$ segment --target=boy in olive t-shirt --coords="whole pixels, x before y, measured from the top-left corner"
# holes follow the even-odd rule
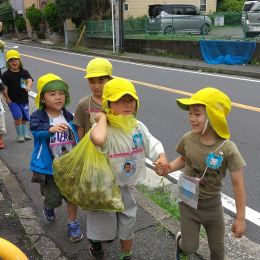
[[[192,129],[192,131],[185,134],[175,149],[181,155],[170,163],[171,168],[171,172],[181,169],[185,167],[185,174],[180,176],[185,181],[178,183],[177,190],[183,192],[187,196],[187,200],[179,202],[181,233],[179,231],[176,236],[176,248],[175,259],[190,259],[189,255],[196,252],[199,246],[199,240],[200,226],[203,225],[207,233],[211,260],[219,260],[225,258],[225,227],[223,210],[220,192],[223,184],[222,181],[226,174],[227,168],[230,172],[234,192],[237,212],[237,215],[231,229],[235,238],[241,238],[245,231],[245,210],[246,202],[242,168],[246,164],[234,143],[228,139],[230,135],[227,125],[226,119],[231,109],[231,101],[224,93],[214,88],[206,88],[197,92],[189,99],[177,99],[177,104],[180,108],[189,112],[189,119]],[[190,198],[197,192],[190,187],[195,187],[195,183],[199,184],[198,199],[194,207],[194,201],[189,202]],[[155,164],[155,169],[158,175],[164,175],[164,167]],[[177,194],[178,199],[182,196]]]
[[[112,79],[111,75],[113,70],[112,65],[108,60],[101,58],[95,58],[88,63],[86,70],[86,76],[84,77],[88,79],[89,86],[93,94],[85,97],[80,100],[75,112],[75,115],[72,123],[78,126],[77,131],[78,136],[80,141],[84,136],[89,130],[94,122],[94,115],[101,111],[102,107],[102,96],[103,90],[105,83]]]

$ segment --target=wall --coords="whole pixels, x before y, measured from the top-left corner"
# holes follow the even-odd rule
[[[184,55],[193,58],[198,58],[203,59],[201,52],[200,43],[199,41],[177,40],[169,41],[171,40],[151,40],[129,39],[125,39],[125,52],[141,53],[145,54],[150,52],[151,53],[172,53],[180,55]],[[107,49],[112,50],[113,48],[113,43],[111,38],[95,37],[84,37],[83,42],[84,45],[89,48],[103,49]],[[260,59],[260,42],[257,42],[255,50],[251,60],[255,58]]]
[[[128,19],[127,18],[132,16],[134,17],[138,17],[143,16],[143,15],[148,13],[148,5],[158,4],[171,3],[182,3],[195,5],[198,9],[200,6],[200,0],[186,0],[182,1],[176,0],[167,1],[163,0],[127,0],[124,2],[129,4],[129,10],[128,12],[124,12],[124,19]],[[206,9],[207,7],[206,13],[213,12],[215,11],[216,7],[216,0],[206,0]]]
[[[125,52],[142,53],[155,53],[153,52],[162,53],[173,53],[188,56],[192,58],[202,58],[199,41],[186,41],[182,40],[180,41],[176,40],[172,41],[168,40],[151,40],[129,39],[125,39]],[[84,37],[83,43],[86,47],[91,48],[104,49],[108,49],[113,50],[113,43],[111,38],[95,37]]]

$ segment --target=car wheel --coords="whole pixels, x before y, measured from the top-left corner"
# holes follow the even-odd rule
[[[168,35],[172,34],[172,26],[167,26],[164,31],[164,35]]]
[[[204,35],[208,35],[211,30],[211,28],[209,24],[205,24],[205,27],[203,24],[201,28],[201,33],[203,36],[203,29],[204,31]]]

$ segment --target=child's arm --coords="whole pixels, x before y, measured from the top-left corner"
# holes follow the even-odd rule
[[[105,144],[107,137],[108,134],[107,129],[107,116],[105,113],[101,112],[102,113],[98,113],[94,118],[97,123],[90,133],[90,138],[94,145],[101,147]]]
[[[28,92],[32,91],[31,90],[31,88],[33,84],[33,82],[31,78],[29,78],[26,80],[27,86],[23,88]]]
[[[245,189],[244,185],[242,168],[239,169],[231,172],[231,178],[234,191],[237,213],[236,219],[233,224],[231,230],[233,232],[233,236],[237,238],[241,238],[243,235],[245,231],[246,226],[245,223],[245,212],[246,202]]]
[[[181,169],[185,167],[185,156],[182,155],[178,157],[170,163],[170,168],[169,166],[168,170],[162,165],[158,164],[157,162],[153,163],[155,165],[155,169],[156,173],[160,176],[164,176],[171,172],[173,172]]]
[[[9,104],[12,103],[12,102],[9,97],[8,94],[7,89],[4,90],[0,92],[3,94],[4,99],[8,105]]]
[[[81,140],[85,135],[85,128],[83,127],[78,126],[77,128],[77,132],[79,140]]]

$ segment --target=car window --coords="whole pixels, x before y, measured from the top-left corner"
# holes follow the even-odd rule
[[[159,15],[160,15],[161,11],[162,11],[162,7],[158,5],[151,5],[153,6],[149,6],[149,17],[155,17]]]
[[[250,2],[252,3],[248,3],[244,4],[243,11],[246,12],[250,10],[255,4],[254,2]]]
[[[252,11],[260,11],[260,2],[257,2],[257,3],[253,5],[253,7],[249,10]]]
[[[196,15],[196,10],[192,7],[186,7],[186,14],[189,15]]]
[[[178,7],[172,7],[172,14],[177,15],[184,15],[184,8]]]

